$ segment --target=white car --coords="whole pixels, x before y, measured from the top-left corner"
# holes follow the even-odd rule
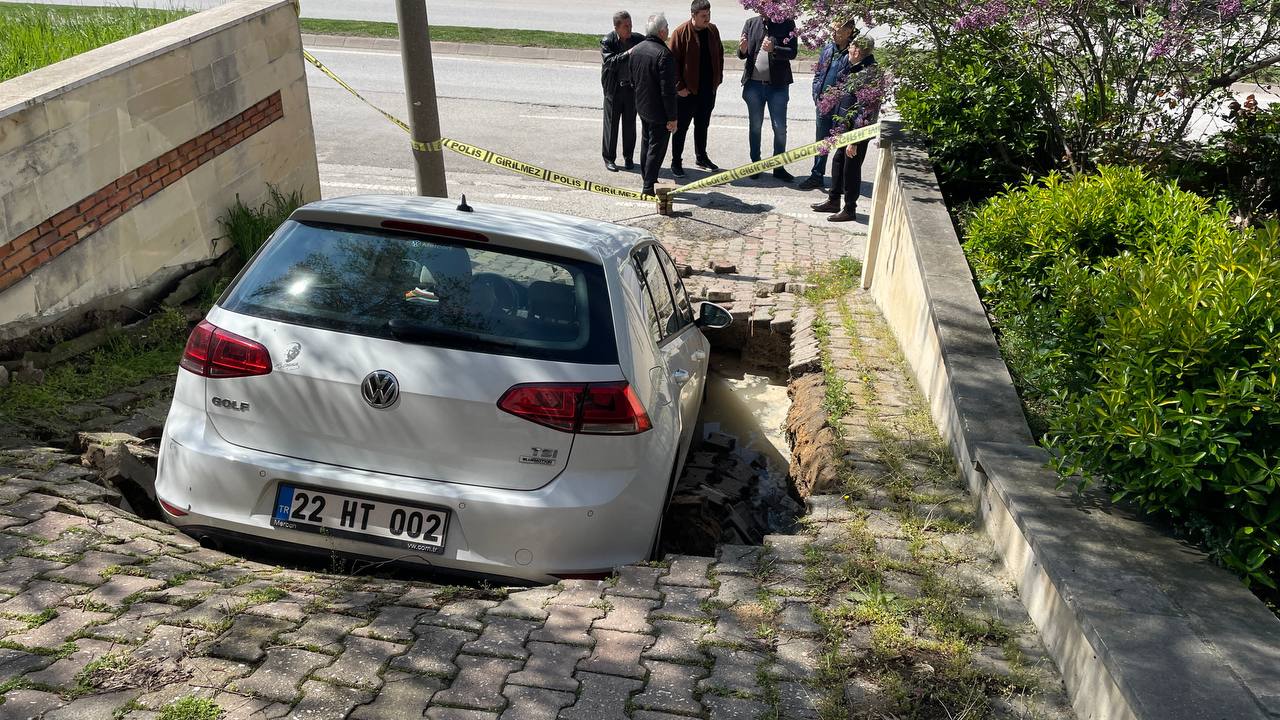
[[[725,327],[731,315],[713,303],[692,306],[668,252],[648,233],[608,223],[500,206],[474,208],[422,197],[360,196],[315,202],[295,211],[239,275],[188,339],[162,441],[155,491],[169,522],[216,546],[229,539],[370,558],[407,560],[462,573],[540,581],[595,575],[648,558],[656,547],[665,506],[690,443],[703,395],[710,346],[699,327]]]

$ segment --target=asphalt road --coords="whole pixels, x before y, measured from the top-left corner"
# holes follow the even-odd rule
[[[570,175],[638,190],[642,184],[637,173],[605,171],[600,151],[602,105],[596,65],[438,56],[435,61],[442,131],[447,136]],[[412,159],[404,133],[313,68],[308,74],[323,192],[326,197],[372,192],[413,193]],[[657,222],[653,204],[596,195],[537,181],[448,151],[445,156],[450,197],[466,194],[470,203],[491,202],[557,211],[606,220],[650,225]],[[687,212],[713,232],[732,232],[754,223],[761,212],[778,212],[820,224],[826,221],[807,206],[822,199],[821,193],[800,191],[767,175],[756,181],[747,180],[682,197],[676,210]],[[372,101],[402,117],[406,108],[399,55],[395,53],[314,47],[314,54]],[[734,80],[722,87],[710,132],[709,155],[725,168],[749,162],[745,106]],[[808,97],[808,76],[801,75],[792,89],[788,147],[813,141],[813,106]],[[692,136],[685,153],[689,182],[705,174],[692,167]],[[864,228],[871,184],[864,182],[859,224]],[[806,175],[812,161],[802,161],[787,168],[797,175]],[[875,161],[874,148],[864,167],[864,181],[871,179]],[[767,121],[763,132],[766,156],[772,140]],[[675,184],[666,168],[661,179]]]
[[[641,26],[644,18],[653,13],[664,12],[673,26],[688,18],[688,3],[681,0],[620,0],[614,5],[603,5],[591,0],[452,0],[427,0],[429,22],[441,25],[511,28],[597,34],[603,34],[611,30],[611,16],[616,9],[627,9]],[[302,16],[312,18],[396,21],[395,0],[301,0]],[[98,6],[105,5],[170,8],[205,9],[223,4],[226,0],[22,0],[26,2]],[[727,38],[736,37],[746,19],[751,16],[736,0],[716,0],[712,6],[713,19]]]

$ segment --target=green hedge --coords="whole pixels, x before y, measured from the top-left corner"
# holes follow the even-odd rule
[[[1130,169],[1103,167],[1098,174],[1067,180],[1055,176],[1002,193],[978,210],[967,223],[965,247],[1000,333],[1004,350],[1045,443],[1058,456],[1060,469],[1106,485],[1116,496],[1175,523],[1253,585],[1274,589],[1280,571],[1280,415],[1280,234],[1275,227],[1241,231],[1230,223],[1229,209]]]

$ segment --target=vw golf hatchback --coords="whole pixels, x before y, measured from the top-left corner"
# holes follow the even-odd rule
[[[358,196],[312,203],[291,214],[189,336],[162,442],[155,490],[169,520],[197,538],[301,546],[355,556],[418,562],[453,571],[540,581],[601,572],[644,559],[654,550],[675,476],[689,447],[703,394],[710,347],[699,327],[728,325],[729,313],[709,303],[692,306],[669,253],[646,232],[607,223],[506,207],[477,208],[421,197]]]

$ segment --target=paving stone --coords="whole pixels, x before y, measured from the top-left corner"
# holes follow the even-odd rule
[[[642,654],[645,659],[668,661],[688,664],[704,662],[706,655],[698,648],[706,629],[701,623],[682,622],[667,620],[657,620],[653,624],[658,637],[656,643]]]
[[[489,616],[499,616],[541,621],[545,620],[548,616],[548,611],[543,607],[561,591],[554,586],[546,586],[532,589],[511,592],[503,602],[488,611]]]
[[[297,595],[293,595],[291,599],[283,599],[249,606],[243,612],[248,614],[284,620],[294,624],[300,623],[309,617],[312,613],[307,609],[309,603],[305,600],[299,601]]]
[[[641,598],[652,600],[660,600],[662,596],[656,586],[658,580],[665,572],[664,568],[637,566],[626,566],[619,569],[615,584],[604,591],[606,596],[623,596]]]
[[[396,605],[418,607],[424,609],[436,609],[443,604],[440,599],[444,589],[436,587],[412,587],[395,600]]]
[[[342,687],[323,682],[307,681],[302,686],[303,697],[287,717],[291,720],[331,720],[335,718],[346,718],[355,707],[370,700],[370,694],[366,691],[348,687]]]
[[[474,639],[476,635],[471,632],[449,628],[420,625],[418,629],[419,639],[413,643],[408,652],[391,660],[391,667],[408,672],[443,677],[452,677],[459,671],[454,661],[463,644]]]
[[[734,604],[740,602],[757,602],[761,586],[753,577],[734,575],[718,575],[720,585],[716,592],[715,599],[724,604]]]
[[[165,546],[152,540],[144,538],[135,538],[124,542],[110,543],[97,546],[101,551],[132,555],[142,560],[158,556],[164,552]],[[100,528],[104,531],[111,526],[107,525]]]
[[[159,545],[153,541],[141,539],[146,536],[158,534],[156,530],[136,522],[126,517],[116,516],[98,525],[97,532],[123,542],[127,544],[137,542],[139,547],[148,548]],[[144,552],[139,554],[148,556],[152,553]]]
[[[718,613],[714,627],[706,636],[707,642],[719,644],[742,645],[762,645],[758,630],[758,625],[753,616],[749,618],[740,613],[738,609],[752,607],[759,609],[758,605],[739,604],[733,608],[722,610]]]
[[[4,682],[22,675],[26,673],[44,668],[51,664],[54,659],[50,657],[9,648],[0,648],[0,682]]]
[[[789,563],[802,564],[806,562],[806,550],[812,542],[812,537],[805,535],[767,535],[764,540],[770,551],[770,555],[777,563]]]
[[[427,720],[497,720],[499,716],[496,712],[490,712],[457,708],[450,708],[434,707],[428,709],[426,715]]]
[[[38,718],[44,713],[65,704],[64,700],[56,694],[36,690],[22,689],[11,691],[4,695],[3,711],[5,717],[14,720],[25,720],[29,718]]]
[[[47,609],[55,607],[65,599],[73,595],[85,592],[85,588],[65,583],[50,582],[37,580],[29,583],[23,591],[0,604],[0,613],[15,615],[29,615],[38,614]]]
[[[709,588],[713,585],[707,576],[709,568],[715,561],[711,558],[682,555],[668,555],[667,558],[671,563],[668,573],[659,579],[659,584],[665,586],[671,585],[704,588]],[[664,592],[669,592],[668,588],[663,588]]]
[[[795,636],[820,636],[824,630],[813,618],[812,606],[808,603],[788,602],[783,607],[778,618],[778,625],[781,630]]]
[[[148,576],[168,582],[177,577],[203,573],[204,568],[198,564],[183,560],[171,555],[163,555],[142,566],[143,570]],[[221,586],[215,583],[208,583],[216,588]]]
[[[383,676],[384,684],[372,703],[357,707],[349,717],[353,720],[415,720],[422,718],[432,696],[446,684],[438,678],[389,670]]]
[[[783,682],[778,685],[780,705],[783,720],[820,720],[820,706],[823,695],[817,690],[797,682]]]
[[[290,711],[290,705],[259,698],[247,697],[240,694],[225,692],[215,696],[214,701],[219,707],[225,710],[225,715],[219,720],[273,720],[285,717]]]
[[[905,534],[900,520],[890,512],[879,510],[870,510],[864,521],[866,529],[869,533],[878,538],[904,538]]]
[[[664,600],[660,607],[651,613],[651,617],[699,622],[706,620],[711,616],[703,609],[705,603],[712,597],[714,590],[679,586],[664,586]]]
[[[335,598],[326,603],[326,609],[335,612],[342,612],[356,614],[365,614],[371,612],[381,599],[377,593],[364,591],[351,591],[341,593]]]
[[[11,532],[48,541],[57,540],[64,533],[74,528],[87,533],[94,533],[95,521],[85,517],[51,510],[32,522],[19,528],[15,528]]]
[[[575,704],[561,712],[558,720],[628,720],[626,713],[628,701],[632,693],[641,689],[645,684],[640,680],[630,678],[584,672],[579,672],[576,676],[581,683],[581,689]]]
[[[720,647],[710,647],[709,652],[715,658],[710,676],[698,682],[698,688],[702,691],[717,689],[752,697],[758,697],[762,695],[757,676],[758,667],[767,659],[765,655],[749,651]]]
[[[918,599],[923,595],[921,588],[921,579],[913,575],[893,570],[888,570],[883,572],[883,589],[901,598]]]
[[[115,720],[116,712],[127,705],[140,694],[142,690],[132,689],[112,693],[92,695],[77,699],[45,714],[43,720]]]
[[[714,569],[717,576],[729,574],[750,575],[755,572],[762,550],[760,546],[726,544],[719,547],[719,560]]]
[[[649,669],[650,674],[644,691],[633,698],[633,705],[638,708],[692,715],[701,715],[702,707],[695,697],[696,682],[706,676],[708,672],[702,667],[654,661],[645,661],[644,665]]]
[[[552,605],[548,608],[549,615],[542,628],[531,633],[529,640],[566,644],[589,646],[594,642],[588,631],[595,620],[604,617],[605,612],[602,608],[577,606]]]
[[[11,534],[0,535],[0,557],[7,558],[31,546],[33,541]],[[15,518],[6,518],[0,515],[0,530],[4,530],[3,524],[6,522],[12,522],[19,523],[23,521]]]
[[[45,544],[35,544],[28,547],[25,552],[31,556],[59,561],[81,555],[91,548],[95,547],[100,539],[96,536],[87,533],[78,532],[67,534],[55,541]]]
[[[806,499],[807,516],[815,521],[825,523],[843,523],[859,519],[859,515],[846,504],[841,495],[813,495]]]
[[[520,669],[522,662],[498,658],[459,655],[456,660],[459,672],[450,687],[440,691],[432,698],[432,702],[458,707],[496,712],[503,710],[506,705],[506,700],[500,692],[506,677],[510,674]]]
[[[95,623],[103,622],[112,619],[112,614],[64,608],[59,608],[57,617],[33,629],[21,633],[8,635],[5,640],[25,647],[40,648],[56,648],[61,645],[72,635]]]
[[[591,606],[599,603],[605,588],[603,581],[585,580],[561,580],[562,591],[548,604],[558,606],[564,605],[585,606]]]
[[[293,628],[294,624],[288,621],[243,614],[237,616],[229,629],[205,648],[206,653],[212,656],[235,661],[254,663],[264,656],[264,646],[276,636]]]
[[[525,687],[509,685],[504,689],[503,693],[510,703],[499,720],[555,720],[560,710],[574,703],[576,699],[573,693],[550,690],[541,688]]]
[[[506,681],[510,684],[574,692],[578,690],[579,683],[572,675],[577,662],[589,656],[590,652],[585,648],[577,646],[538,642],[529,642],[527,647],[531,654],[522,671],[510,675]]]
[[[907,540],[876,537],[875,542],[876,552],[881,556],[893,562],[911,565],[915,560],[910,550],[910,544]]]
[[[329,664],[333,659],[329,656],[304,650],[288,648],[276,648],[267,651],[265,660],[245,679],[236,681],[234,689],[239,692],[250,693],[258,697],[277,702],[293,703],[299,694],[299,687],[305,677],[316,670]]]
[[[714,696],[705,696],[704,701],[709,710],[709,720],[757,720],[772,711],[772,707],[756,701],[743,699]]]
[[[780,679],[806,680],[813,678],[818,668],[819,660],[823,652],[823,644],[813,639],[799,637],[785,637],[778,640],[776,650],[776,664],[771,667],[771,674]]]
[[[481,620],[489,609],[497,606],[497,602],[493,601],[474,599],[469,599],[451,603],[440,608],[436,614],[422,621],[426,624],[452,628],[478,633],[483,629],[484,624]]]
[[[415,640],[413,629],[421,617],[427,615],[429,611],[414,607],[396,606],[387,606],[380,610],[374,620],[367,625],[351,632],[356,635],[375,638],[388,641],[406,643]]]
[[[538,627],[538,623],[534,621],[500,617],[490,617],[480,636],[462,647],[462,652],[466,653],[520,660],[528,659],[529,651],[523,647],[531,632]]]
[[[221,590],[221,585],[200,580],[188,580],[173,587],[167,587],[153,592],[148,595],[148,599],[152,601],[171,603],[175,602],[184,603],[192,601],[204,596],[211,592]]]
[[[606,600],[609,606],[604,617],[593,622],[592,629],[639,633],[652,633],[653,629],[648,620],[649,612],[658,606],[658,601],[634,597],[611,596]]]
[[[591,635],[596,641],[591,654],[588,658],[579,662],[577,668],[582,671],[643,679],[647,673],[639,661],[641,653],[656,641],[653,636],[606,630],[592,630]]]
[[[133,644],[142,643],[158,624],[181,611],[178,606],[145,602],[132,604],[124,613],[112,621],[90,628],[90,633],[95,636]]]
[[[94,603],[115,608],[123,607],[125,599],[140,592],[157,589],[163,586],[163,582],[158,580],[127,575],[116,575],[87,595],[87,599]]]
[[[204,629],[210,629],[220,627],[227,619],[237,615],[246,603],[243,598],[223,592],[216,592],[194,606],[169,618],[168,623],[192,626]],[[169,598],[168,592],[159,597]]]
[[[57,660],[44,669],[24,675],[24,679],[34,684],[52,688],[70,690],[76,685],[76,677],[91,662],[106,655],[132,650],[130,646],[88,639],[75,640],[76,649],[67,656]]]
[[[61,499],[53,496],[40,493],[31,493],[23,495],[20,499],[7,505],[0,507],[0,511],[6,515],[23,518],[29,521],[36,521],[59,505],[65,502]]]
[[[345,648],[333,664],[314,673],[313,677],[318,680],[349,685],[365,689],[375,690],[381,686],[382,680],[379,673],[392,657],[403,654],[410,646],[370,638],[356,637],[349,637],[344,642]]]
[[[312,615],[295,630],[281,635],[278,640],[284,644],[300,646],[310,649],[318,649],[328,652],[336,652],[342,650],[341,640],[354,629],[362,624],[363,620],[345,615],[325,613]]]

